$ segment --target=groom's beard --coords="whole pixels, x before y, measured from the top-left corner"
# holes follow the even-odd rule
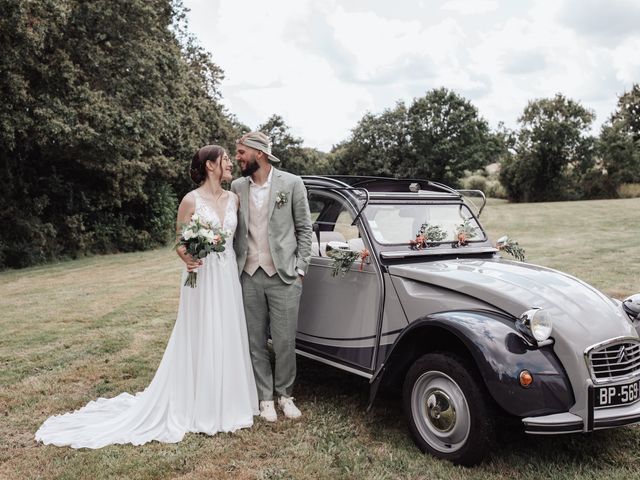
[[[247,162],[244,169],[241,169],[241,172],[244,177],[250,176],[260,168],[260,166],[256,160],[254,159],[253,159],[249,162]]]

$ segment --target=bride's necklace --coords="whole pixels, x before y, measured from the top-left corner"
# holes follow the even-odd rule
[[[213,212],[217,218],[221,225],[224,224],[225,218],[226,216],[223,208],[222,212],[217,208],[220,199],[225,192],[225,191],[221,186],[220,191],[216,197],[216,193],[204,188],[204,190],[208,196],[210,194],[213,199],[213,203],[209,207]]]
[[[217,203],[225,192],[226,191],[222,188],[220,188],[220,193],[217,194],[217,197],[214,191],[209,190],[205,190],[206,193],[211,194],[211,196],[213,199],[214,206]]]

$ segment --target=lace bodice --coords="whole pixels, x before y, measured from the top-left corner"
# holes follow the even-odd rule
[[[227,240],[227,245],[233,245],[233,238],[237,225],[237,207],[233,193],[228,193],[227,201],[224,213],[224,218],[222,222],[213,208],[211,208],[195,189],[194,191],[195,199],[195,212],[202,218],[213,226],[217,226],[230,231],[232,235]]]

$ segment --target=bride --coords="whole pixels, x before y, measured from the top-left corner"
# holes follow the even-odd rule
[[[197,287],[182,286],[176,322],[161,362],[149,386],[135,395],[123,393],[111,399],[99,398],[76,411],[48,418],[36,433],[35,438],[43,443],[76,448],[100,448],[107,445],[129,443],[139,445],[155,440],[168,443],[179,442],[187,432],[201,432],[211,435],[251,426],[258,411],[258,398],[250,359],[242,297],[232,239],[227,238],[227,248],[220,256],[213,254],[197,262],[180,247],[176,251],[187,267],[183,272],[181,286],[185,281],[187,272],[198,269]],[[238,200],[234,193],[222,189],[221,182],[231,180],[231,163],[223,147],[209,145],[200,149],[192,160],[190,174],[199,187],[186,195],[178,208],[178,226],[187,223],[195,212],[208,223],[236,232]]]

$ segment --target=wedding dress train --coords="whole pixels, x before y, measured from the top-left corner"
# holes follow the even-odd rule
[[[177,318],[161,362],[150,384],[145,390],[134,395],[123,393],[111,399],[100,398],[73,412],[48,418],[36,433],[35,438],[43,443],[76,448],[100,448],[107,445],[130,443],[138,445],[155,440],[168,443],[179,442],[187,432],[200,432],[212,435],[218,432],[228,432],[253,425],[253,415],[258,415],[258,398],[250,359],[242,297],[233,247],[233,237],[229,236],[225,250],[220,256],[210,253],[198,271],[196,288],[182,286]],[[236,202],[230,193],[222,223],[214,212],[196,193],[196,212],[205,220],[234,232],[237,225]],[[186,268],[181,279],[183,285],[187,275]]]

